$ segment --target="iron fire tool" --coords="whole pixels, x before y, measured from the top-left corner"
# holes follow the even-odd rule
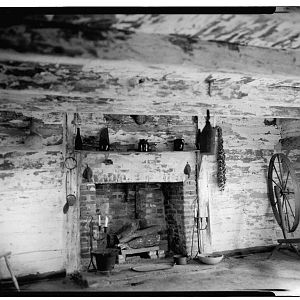
[[[199,215],[200,210],[199,195],[199,184],[200,172],[202,161],[202,157],[197,151],[196,156],[196,169],[195,167],[196,173],[196,182],[197,180],[196,189],[196,195],[197,195],[195,200],[197,201],[197,212],[194,216],[194,222],[192,234],[191,256],[192,258],[193,244],[194,240],[195,226],[197,229],[197,239],[198,243],[197,252],[194,258],[196,258],[198,254],[201,254],[200,247],[200,231],[206,230],[208,226],[208,217],[201,217]],[[205,218],[205,227],[203,227],[203,219]],[[194,206],[194,211],[195,209],[195,204]]]
[[[93,227],[93,219],[92,215],[89,224],[90,231],[89,229],[90,245],[90,262],[88,266],[88,271],[90,272],[97,271],[97,269],[93,261],[93,257],[95,256],[95,252],[93,250],[93,240],[100,241],[101,241],[108,238],[107,233],[107,227],[104,227],[104,229],[105,237],[103,238],[100,237],[100,234],[102,226],[98,224],[99,236],[98,238],[94,236]],[[92,263],[93,269],[90,270],[90,267]]]
[[[198,247],[196,255],[193,257],[196,258],[198,254],[201,254],[200,247],[200,231],[206,230],[208,226],[208,217],[199,217],[199,211],[197,208],[197,214],[198,215],[194,216],[194,222],[192,234],[192,238],[191,253],[191,258],[192,256],[193,245],[195,229],[196,226],[197,232]],[[204,220],[202,219],[205,219],[205,227],[204,224]]]

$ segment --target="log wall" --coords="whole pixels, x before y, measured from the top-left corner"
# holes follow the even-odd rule
[[[1,171],[1,233],[4,238],[0,246],[12,251],[14,268],[18,275],[59,270],[65,266],[64,216],[61,210],[65,202],[64,196],[62,158],[62,115],[37,113],[25,115],[1,112]],[[216,125],[222,126],[227,169],[227,181],[225,191],[219,192],[216,179],[217,165],[215,156],[203,156],[200,174],[200,183],[201,217],[209,216],[208,229],[201,234],[201,247],[204,252],[229,250],[274,244],[281,235],[269,204],[266,180],[269,161],[280,138],[296,135],[300,126],[295,126],[295,119],[280,125],[266,125],[263,119],[257,118],[221,118],[216,119]],[[97,115],[88,115],[85,120],[91,123],[85,123],[82,116],[80,123],[84,137],[93,136],[97,139],[98,125],[110,126],[111,142],[115,142],[116,150],[123,150],[136,144],[137,139],[149,133],[148,128],[131,124],[131,119],[124,116],[116,121],[108,118],[105,123],[95,122]],[[185,208],[184,224],[186,233],[188,255],[191,245],[190,238],[193,226],[193,203],[195,197],[193,196]],[[162,150],[171,150],[173,135],[161,135],[162,128],[154,126],[151,133],[157,143],[156,148]],[[33,115],[35,119],[34,128],[41,136],[40,147],[24,147],[25,136],[29,135],[30,119]],[[193,146],[191,135],[195,128],[193,119],[189,118],[190,126],[184,127],[189,145]],[[174,134],[184,120],[174,118],[171,123]],[[289,156],[296,164],[299,157],[298,149],[292,149]],[[159,153],[138,154],[137,157],[152,155],[170,159],[170,155]],[[96,167],[96,157],[105,158],[105,153],[92,155]],[[187,179],[179,174],[173,181],[183,181]],[[198,127],[203,128],[205,122],[200,118]],[[123,152],[126,158],[137,154]],[[2,276],[6,276],[5,268],[1,268]],[[194,191],[195,185],[193,176],[191,183]],[[198,251],[194,243],[193,252]],[[123,157],[117,153],[111,156]],[[177,156],[179,152],[170,154]],[[140,179],[145,182],[145,178]]]
[[[211,244],[206,243],[205,247],[205,251],[223,251],[276,244],[276,237],[281,238],[281,234],[272,212],[267,193],[267,172],[269,161],[274,152],[274,148],[280,138],[280,129],[275,126],[266,126],[263,119],[249,119],[245,118],[239,119],[220,118],[216,124],[223,128],[224,147],[226,158],[227,180],[225,189],[222,193],[217,186],[217,166],[215,156],[208,156],[203,159],[201,172],[201,186],[206,190],[201,193],[202,201],[207,201],[209,212],[209,230],[211,234]],[[209,239],[204,234],[204,239]]]
[[[300,184],[300,121],[297,119],[283,119],[278,122],[278,125],[281,131],[281,136],[280,147],[281,151],[287,156],[291,163],[295,171],[296,176],[299,186]],[[300,235],[300,227],[299,225],[295,232],[291,234],[291,237],[298,238]]]
[[[277,14],[268,16],[200,16],[181,16],[133,16],[119,16],[114,30],[103,30],[101,37],[85,25],[72,32],[54,28],[17,25],[1,29],[0,36],[2,48],[18,50],[27,55],[1,50],[1,83],[0,108],[18,112],[0,112],[0,223],[1,249],[13,251],[12,265],[18,275],[59,270],[68,262],[76,260],[76,251],[72,251],[76,242],[76,210],[69,219],[69,226],[65,227],[66,222],[62,210],[65,200],[63,168],[62,113],[68,111],[77,111],[153,115],[148,123],[137,127],[128,116],[119,117],[117,122],[111,118],[92,114],[82,115],[81,125],[83,136],[90,148],[97,146],[97,137],[100,126],[108,126],[113,150],[124,151],[136,147],[139,138],[148,138],[157,151],[171,151],[173,137],[179,133],[186,139],[186,150],[193,150],[194,126],[191,116],[204,114],[209,107],[213,114],[226,116],[216,122],[223,128],[227,170],[227,181],[224,193],[218,190],[216,179],[217,166],[215,156],[203,157],[200,178],[201,218],[209,217],[207,230],[201,234],[203,252],[219,251],[273,244],[277,236],[282,237],[268,202],[266,179],[269,160],[282,137],[281,149],[290,156],[299,177],[299,120],[286,120],[277,126],[266,126],[262,117],[299,118],[299,62],[297,28],[298,15]],[[193,223],[192,198],[185,211],[185,228],[191,232]],[[160,115],[181,115],[173,122]],[[6,268],[0,265],[0,276],[7,276]],[[35,133],[30,135],[31,117],[35,117],[33,129]],[[100,59],[92,62],[82,57]],[[138,28],[136,33],[130,32],[134,27]],[[66,231],[70,233],[65,244]],[[65,250],[70,253],[66,259]]]
[[[62,210],[65,201],[64,194],[64,186],[62,146],[62,136],[63,132],[62,121],[62,114],[47,114],[37,113],[33,115],[29,113],[25,116],[21,113],[17,114],[9,112],[0,112],[0,233],[1,238],[0,249],[4,251],[12,251],[11,263],[14,271],[17,276],[55,271],[61,271],[64,267],[64,216]],[[34,117],[34,131],[40,135],[34,139],[28,139],[31,117]],[[3,260],[0,263],[0,277],[10,277]]]
[[[281,131],[281,146],[282,152],[284,152],[288,157],[291,161],[295,170],[297,177],[299,180],[299,185],[300,183],[300,121],[297,119],[282,119],[284,120],[280,120],[279,124]]]

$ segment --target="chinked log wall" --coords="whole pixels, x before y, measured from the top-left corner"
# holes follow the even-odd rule
[[[12,49],[57,54],[57,49],[64,55],[81,55],[85,57],[118,60],[113,68],[108,61],[108,68],[102,68],[95,73],[85,66],[88,61],[77,57],[72,58],[23,54],[16,54],[6,51],[1,52],[1,84],[0,109],[8,110],[30,111],[44,109],[64,112],[77,109],[110,113],[172,114],[183,115],[202,115],[208,107],[219,115],[228,115],[228,118],[219,119],[218,125],[224,126],[224,144],[228,169],[226,189],[223,193],[218,191],[216,183],[216,162],[214,156],[206,157],[203,161],[201,198],[210,203],[211,226],[213,250],[235,249],[272,243],[278,227],[272,215],[266,193],[266,173],[268,162],[280,137],[277,128],[263,126],[263,120],[254,117],[263,116],[290,118],[299,118],[299,68],[295,62],[299,61],[299,51],[287,50],[283,51],[226,43],[214,43],[195,40],[184,37],[155,35],[141,33],[133,34],[125,31],[109,32],[108,39],[97,41],[85,40],[76,31],[70,39],[62,39],[63,34],[59,28],[51,30],[51,36],[48,28],[38,29],[23,25],[1,30],[1,44]],[[13,253],[18,251],[18,247],[36,251],[41,243],[32,246],[32,239],[15,239],[9,228],[16,234],[20,230],[11,226],[10,220],[15,220],[8,209],[18,211],[22,195],[18,195],[21,188],[16,186],[18,203],[13,202],[17,199],[12,191],[1,192],[1,202],[5,203],[0,236],[8,237]],[[54,220],[61,219],[61,204],[65,202],[53,187],[60,176],[60,171],[56,171],[50,177],[53,183],[50,188],[53,196],[46,204],[55,206],[58,202],[57,211],[49,213]],[[21,258],[23,262],[31,261],[19,269],[18,274],[30,273],[35,271],[52,270],[53,264],[43,264],[30,253],[28,259]],[[119,96],[121,90],[123,98],[112,98],[113,88],[105,99],[96,94],[85,95],[96,90],[105,90],[105,83],[111,83],[111,88],[115,87],[120,71],[124,71],[115,95]],[[277,31],[272,22],[270,30],[264,26],[258,27],[272,33],[281,40],[272,42],[279,47],[294,41],[294,33],[282,39],[281,21]],[[11,187],[12,181],[7,181],[7,174],[13,178],[16,173],[11,164],[4,161],[2,156],[1,164],[5,171],[1,171],[1,189],[8,182]],[[163,64],[181,64],[185,62],[204,71],[191,78],[191,69],[170,68]],[[41,201],[49,196],[41,197],[31,192],[34,181],[27,186],[28,190],[22,190],[22,194],[30,194],[29,201]],[[31,219],[26,221],[37,228],[40,223],[37,214],[31,214]],[[242,35],[232,35],[231,30],[225,41],[238,42]],[[136,63],[131,63],[131,70],[126,60],[131,59],[146,63],[135,70]],[[217,33],[218,22],[211,21],[208,31]],[[24,208],[29,214],[32,209],[27,200],[20,214],[25,219]],[[4,128],[6,140],[14,137],[14,133]],[[149,102],[141,104],[141,97],[150,91],[147,98]],[[44,252],[45,262],[51,259],[49,252]],[[48,209],[43,209],[40,216],[43,221]],[[253,31],[258,45],[262,42],[251,28],[250,36]],[[37,151],[42,158],[48,161],[47,154]],[[47,236],[58,237],[52,229]],[[228,71],[215,74],[215,69]],[[238,29],[244,30],[246,26],[234,26]],[[1,148],[1,154],[11,153]],[[22,244],[17,247],[15,243],[22,240]],[[257,19],[252,24],[257,29]],[[243,115],[252,118],[242,120]],[[172,99],[173,91],[176,95],[175,100]],[[232,120],[231,115],[240,117]],[[29,162],[34,157],[29,154]]]
[[[64,223],[65,219],[61,209],[65,202],[64,193],[63,158],[62,154],[63,146],[63,119],[61,113],[36,113],[16,114],[12,112],[0,112],[0,225],[0,249],[4,251],[12,251],[12,257],[11,261],[13,269],[17,276],[63,270],[65,266]],[[28,137],[31,117],[35,117],[34,130],[41,136],[27,142],[25,137]],[[0,263],[1,277],[10,277],[2,260]]]
[[[281,140],[278,146],[279,151],[283,152],[289,159],[295,171],[297,180],[300,185],[300,119],[283,119],[278,121],[278,125],[281,131]],[[299,225],[295,232],[293,233],[295,238],[298,238],[300,235],[300,227]]]
[[[202,165],[203,179],[201,186],[205,186],[204,182],[207,182],[207,188],[202,197],[209,200],[212,247],[212,251],[222,251],[252,247],[271,245],[276,243],[276,237],[281,237],[281,233],[278,225],[275,220],[269,202],[267,192],[267,171],[270,158],[274,152],[274,148],[280,138],[280,130],[275,126],[268,126],[264,125],[264,120],[253,118],[243,118],[239,119],[219,118],[217,124],[223,129],[224,145],[226,156],[227,180],[224,192],[219,191],[216,184],[216,175],[217,169],[216,160],[214,156],[205,157]]]
[[[211,242],[210,247],[209,238],[203,231],[204,251],[211,251],[231,250],[241,248],[269,245],[275,241],[277,233],[281,237],[277,224],[274,219],[267,196],[266,181],[267,167],[275,146],[280,138],[280,131],[274,126],[265,126],[263,119],[249,118],[217,118],[217,125],[222,126],[224,137],[224,146],[226,154],[227,180],[225,191],[221,193],[217,187],[216,176],[217,168],[215,156],[203,157],[201,172],[201,185],[200,198],[204,205],[209,202],[209,207]],[[17,274],[26,274],[51,271],[63,267],[64,263],[63,218],[62,208],[65,202],[62,172],[62,166],[61,145],[53,146],[46,146],[42,149],[28,150],[21,144],[17,146],[18,141],[24,140],[24,132],[19,130],[13,133],[11,128],[2,126],[1,156],[1,193],[2,215],[1,234],[5,239],[7,245],[13,253],[30,252],[14,256]],[[41,116],[35,112],[35,117],[49,123],[61,124],[62,118],[60,114],[53,114]],[[125,141],[126,132],[116,132],[115,139],[111,137],[111,143]],[[193,222],[193,214],[191,210],[189,222]],[[10,155],[21,158],[9,160]],[[200,128],[205,124],[199,120]],[[190,232],[193,224],[188,224]],[[178,120],[174,123],[180,124],[182,120]],[[47,151],[54,147],[56,151]],[[192,129],[194,124],[190,118]]]

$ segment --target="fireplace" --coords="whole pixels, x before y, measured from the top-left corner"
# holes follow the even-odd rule
[[[82,182],[80,188],[80,236],[82,265],[87,266],[90,255],[90,224],[95,233],[98,231],[99,215],[100,214],[102,228],[107,217],[108,221],[107,234],[115,239],[118,233],[126,224],[135,223],[142,229],[154,226],[158,228],[153,235],[157,237],[156,245],[167,253],[189,255],[191,251],[195,252],[197,243],[194,239],[193,250],[192,246],[194,219],[194,212],[196,205],[195,153],[191,152],[183,153],[173,153],[144,153],[120,154],[108,154],[99,153],[92,155],[88,153],[82,153],[80,161],[83,170],[87,162],[93,173],[93,182]],[[104,242],[94,239],[92,246],[94,250],[108,246]],[[187,162],[191,165],[192,171],[190,175],[184,174],[184,168]],[[139,245],[130,245],[126,242],[126,247],[136,247]],[[105,162],[109,159],[111,163],[107,166]],[[117,242],[110,239],[110,243]],[[130,159],[135,160],[130,163]],[[155,181],[156,177],[160,181]]]

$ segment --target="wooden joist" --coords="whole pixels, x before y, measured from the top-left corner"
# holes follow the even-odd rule
[[[230,15],[225,18],[219,15],[160,15],[156,16],[148,15],[127,15],[109,16],[103,15],[81,16],[71,15],[67,18],[59,15],[50,20],[43,16],[38,19],[34,16],[30,21],[30,15],[24,21],[13,17],[9,21],[13,24],[0,30],[0,45],[4,48],[19,51],[26,55],[30,52],[75,57],[84,57],[96,59],[125,60],[131,60],[149,63],[180,64],[189,64],[211,70],[230,69],[240,72],[245,70],[265,74],[274,74],[299,75],[299,64],[300,52],[292,48],[299,48],[298,25],[298,15],[278,14],[261,17],[254,15]],[[107,26],[110,22],[111,27]]]
[[[0,31],[0,41],[3,48],[21,51],[22,55],[5,50],[0,51],[1,70],[0,79],[0,110],[38,111],[101,112],[111,114],[204,115],[208,107],[213,114],[228,116],[298,118],[300,114],[299,94],[300,52],[295,50],[298,46],[297,25],[298,18],[297,14],[255,16],[223,15],[115,15],[100,15],[87,16],[77,15],[65,17],[58,15],[27,16],[23,19],[11,19]]]
[[[34,59],[18,54],[11,56],[7,53],[4,57],[0,55],[1,67],[1,77],[0,110],[9,110],[22,111],[26,110],[39,111],[99,112],[111,114],[192,115],[201,115],[206,113],[206,109],[210,109],[212,114],[230,116],[300,118],[300,81],[298,77],[275,76],[241,73],[235,73],[231,71],[208,72],[191,66],[140,63],[127,60],[120,61],[79,59],[75,58],[57,58],[53,56],[34,56]]]

